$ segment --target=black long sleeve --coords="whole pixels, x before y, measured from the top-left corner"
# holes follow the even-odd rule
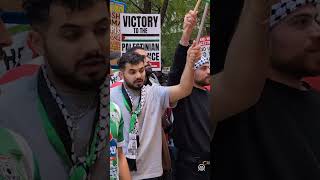
[[[208,108],[209,100],[207,91],[194,87],[192,93],[188,96],[182,99],[180,99],[178,105],[173,110],[174,119],[173,126],[173,137],[174,143],[177,148],[188,152],[192,152],[196,154],[206,154],[210,152],[210,139],[212,132],[208,115]],[[172,66],[169,75],[168,85],[170,86],[179,84],[186,62],[187,52],[189,48],[179,44],[176,49],[173,65]]]
[[[178,45],[176,49],[173,64],[170,70],[168,80],[168,85],[171,86],[179,84],[180,82],[181,77],[184,70],[184,69],[186,62],[187,52],[190,46],[186,47],[179,44]]]
[[[238,20],[240,16],[244,1],[245,0],[236,0],[231,2],[234,4],[230,7],[230,1],[211,1],[211,8],[211,22],[210,22],[212,29],[210,34],[211,38],[211,44],[210,48],[211,56],[210,54],[211,60],[211,75],[216,74],[223,71],[228,48],[231,42],[232,38],[237,26]]]

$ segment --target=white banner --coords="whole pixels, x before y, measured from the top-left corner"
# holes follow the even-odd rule
[[[160,20],[161,22],[160,14],[138,14],[120,13],[120,29],[122,37],[121,40],[121,54],[125,53],[129,49],[135,46],[140,46],[146,50],[151,61],[150,63],[154,71],[161,71],[161,25]]]

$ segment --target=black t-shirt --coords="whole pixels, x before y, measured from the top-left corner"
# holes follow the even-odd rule
[[[217,180],[226,179],[261,180],[320,180],[320,117],[320,94],[312,90],[306,91],[301,91],[273,81],[268,80],[261,97],[257,104],[246,111],[236,115],[218,124],[211,147],[213,154],[212,159],[214,168],[213,179]]]
[[[212,136],[213,130],[210,123],[209,118],[209,92],[204,90],[200,89],[194,87],[192,93],[187,97],[180,100],[179,101],[176,108],[173,109],[174,120],[173,127],[173,138],[175,146],[179,149],[182,150],[197,154],[202,153],[208,154],[210,151],[210,140]],[[168,84],[170,86],[179,84],[182,73],[186,62],[186,58],[188,47],[178,45],[176,51],[174,60],[169,76]]]
[[[175,146],[179,149],[183,150],[197,154],[204,153],[210,153],[210,140],[212,132],[210,125],[208,114],[209,110],[209,96],[207,91],[197,88],[193,88],[192,94],[189,96],[179,101],[177,107],[173,109],[174,120],[173,127],[173,138]]]

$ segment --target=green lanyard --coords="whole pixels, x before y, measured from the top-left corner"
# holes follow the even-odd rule
[[[59,155],[67,165],[71,168],[71,172],[69,176],[69,180],[82,180],[87,178],[87,172],[90,167],[94,164],[97,158],[97,156],[95,153],[97,148],[96,147],[97,142],[98,138],[97,135],[99,130],[98,123],[97,124],[95,130],[93,139],[90,148],[87,152],[84,163],[74,165],[68,155],[64,145],[62,141],[58,135],[56,131],[52,125],[47,114],[41,101],[39,97],[38,96],[37,103],[38,109],[41,116],[41,117],[45,131],[49,141]]]
[[[133,132],[136,123],[139,115],[140,115],[141,111],[141,102],[140,104],[141,96],[140,98],[138,106],[134,112],[133,113],[131,108],[133,105],[133,103],[131,107],[129,104],[128,99],[130,100],[128,96],[126,99],[126,95],[127,97],[128,95],[125,89],[123,88],[125,87],[122,87],[122,91],[123,101],[127,110],[129,111],[131,115],[130,120],[130,126],[129,131],[130,133]],[[123,94],[126,93],[125,95]],[[131,105],[131,100],[130,103]]]

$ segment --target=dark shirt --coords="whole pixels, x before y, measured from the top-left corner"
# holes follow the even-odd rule
[[[194,87],[192,91],[191,95],[180,100],[179,101],[176,108],[173,109],[174,120],[173,127],[173,137],[174,143],[177,148],[181,150],[198,154],[203,153],[210,153],[210,141],[212,134],[213,129],[210,124],[209,117],[209,94],[207,91]],[[178,45],[175,55],[174,61],[169,74],[169,80],[168,82],[169,86],[175,85],[179,84],[186,62],[186,59],[188,47],[185,47],[181,45]]]
[[[289,87],[283,84],[267,80],[263,93],[257,104],[253,106],[249,109],[219,123],[216,130],[212,144],[212,160],[214,168],[213,179],[262,180],[320,180],[320,165],[319,167],[320,154],[320,94],[312,90],[303,91]]]
[[[215,17],[210,19],[210,23],[212,26],[210,33],[211,33],[211,44],[210,49],[212,60],[210,64],[211,68],[210,69],[211,74],[216,74],[223,71],[224,67],[226,54],[230,43],[237,26],[238,20],[240,16],[244,1],[245,0],[233,0],[230,6],[230,1],[222,0],[217,0],[215,1],[211,1],[211,7],[211,17]]]

